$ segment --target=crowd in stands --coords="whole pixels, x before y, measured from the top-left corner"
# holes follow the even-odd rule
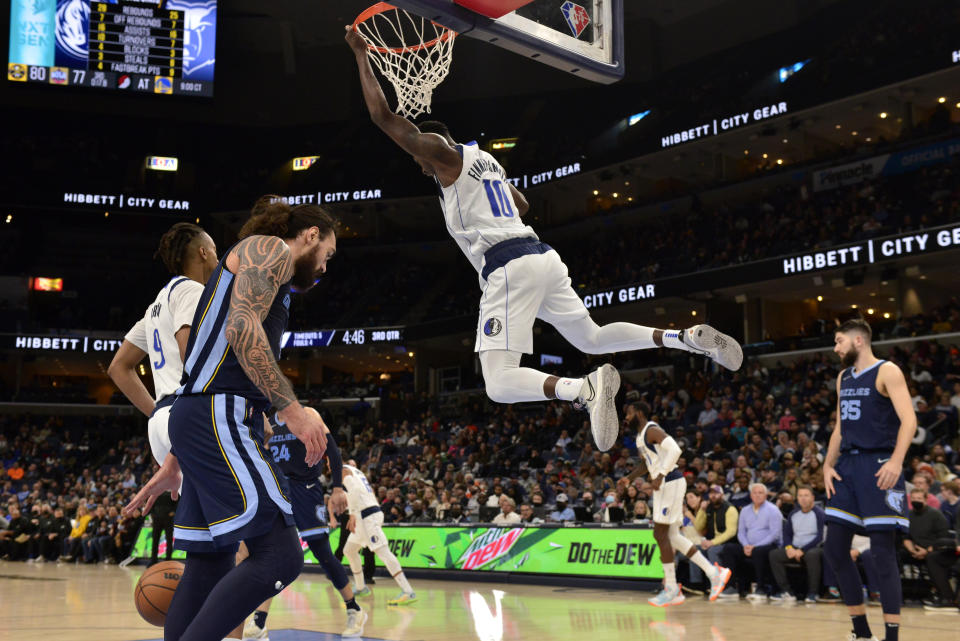
[[[129,517],[120,516],[120,510],[140,485],[148,479],[152,465],[144,429],[133,420],[33,415],[4,415],[0,416],[0,557],[4,560],[38,562],[55,561],[93,563],[116,563],[128,557],[143,521],[139,511]]]

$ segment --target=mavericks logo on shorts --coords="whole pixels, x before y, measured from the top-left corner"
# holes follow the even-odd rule
[[[502,323],[496,317],[491,317],[484,323],[483,330],[484,334],[488,336],[495,336],[500,333],[502,327]]]
[[[371,542],[372,544],[376,544],[378,540],[377,536],[371,536]]]
[[[905,492],[901,490],[887,490],[885,500],[886,504],[898,514],[902,515],[904,512],[905,496]]]

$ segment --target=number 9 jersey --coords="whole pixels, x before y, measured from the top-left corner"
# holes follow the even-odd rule
[[[438,182],[441,204],[448,231],[478,273],[482,271],[485,251],[500,242],[516,238],[539,239],[533,229],[522,222],[512,196],[505,170],[490,154],[480,149],[475,141],[455,147],[462,157],[462,167],[460,175],[454,183],[444,188]]]

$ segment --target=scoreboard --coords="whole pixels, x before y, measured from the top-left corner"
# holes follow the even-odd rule
[[[304,331],[296,332],[284,332],[281,342],[281,348],[337,347],[388,344],[400,345],[404,342],[405,334],[404,327],[376,327],[374,328],[356,328]]]
[[[8,81],[70,85],[169,95],[213,96],[217,0],[159,0],[147,1],[109,0],[11,0],[11,32],[8,63]]]

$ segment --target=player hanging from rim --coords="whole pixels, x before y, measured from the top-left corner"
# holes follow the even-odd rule
[[[682,453],[681,448],[657,423],[647,420],[651,414],[649,405],[642,401],[634,404],[640,422],[645,424],[638,435],[636,441],[641,460],[637,469],[629,475],[631,479],[646,474],[654,487],[653,506],[654,536],[657,542],[664,571],[664,583],[662,591],[647,602],[658,607],[682,604],[686,600],[676,579],[675,552],[681,552],[707,575],[711,583],[709,601],[715,601],[724,589],[732,574],[729,569],[709,562],[696,545],[680,533],[680,527],[683,517],[683,503],[687,487],[686,480],[677,468],[677,462]]]
[[[387,601],[387,605],[405,605],[417,600],[416,594],[408,581],[398,560],[389,547],[389,542],[382,530],[383,514],[371,485],[363,473],[356,467],[346,464],[343,467],[343,482],[347,495],[350,514],[346,529],[351,532],[344,548],[344,554],[347,558],[354,578],[356,596],[366,596],[371,593],[370,589],[365,583],[359,552],[364,546],[374,552],[381,560],[402,591],[400,595]],[[330,524],[335,527],[333,517]]]
[[[160,291],[143,316],[127,334],[108,368],[108,374],[127,399],[149,417],[148,434],[151,451],[158,465],[162,464],[170,448],[168,425],[171,404],[180,385],[188,339],[195,312],[205,284],[216,267],[218,261],[215,243],[202,228],[192,223],[181,222],[173,225],[162,237],[154,258],[160,258],[173,277]],[[156,393],[153,399],[137,373],[136,367],[148,354]]]
[[[322,462],[312,466],[306,465],[306,448],[288,428],[273,417],[270,421],[274,433],[267,442],[274,461],[287,478],[290,486],[293,514],[301,539],[305,541],[329,579],[342,596],[347,610],[347,625],[341,637],[361,637],[367,615],[357,603],[344,567],[335,557],[329,543],[329,526],[327,518],[327,507],[324,502],[324,489],[320,479]],[[331,493],[329,500],[331,511],[338,513],[346,511],[348,502],[343,486],[342,472],[343,464],[339,448],[325,423],[323,427],[327,438],[327,448],[324,455],[331,469]],[[259,606],[243,630],[243,639],[268,640],[266,621],[272,598]],[[311,407],[307,412],[315,412]]]
[[[291,291],[308,291],[315,283],[336,251],[336,222],[325,210],[313,205],[291,207],[272,195],[258,200],[240,232],[240,241],[226,252],[204,289],[192,324],[181,386],[171,410],[170,427],[171,451],[159,470],[123,510],[126,515],[143,504],[146,513],[160,493],[170,490],[177,502],[174,546],[187,552],[184,572],[169,607],[164,627],[166,641],[209,641],[223,638],[263,601],[277,594],[300,574],[304,559],[292,513],[286,479],[262,451],[263,413],[272,408],[306,446],[307,465],[318,463],[326,446],[322,420],[302,407],[277,362],[282,336],[288,325]],[[250,552],[245,562],[235,566],[235,554],[242,539]]]
[[[870,539],[870,551],[876,560],[886,641],[898,641],[902,590],[896,547],[896,529],[907,530],[905,480],[902,471],[904,459],[917,429],[917,420],[903,372],[896,364],[876,358],[871,348],[872,330],[864,319],[852,319],[841,324],[836,331],[834,352],[839,356],[844,367],[837,379],[837,425],[831,436],[822,467],[827,498],[826,519],[829,523],[823,554],[833,569],[854,628],[848,641],[875,640],[868,625],[859,572],[849,553],[854,534],[866,532]]]
[[[476,143],[456,144],[444,124],[430,120],[417,126],[391,111],[368,60],[366,40],[348,25],[345,37],[356,57],[364,98],[372,119],[400,148],[413,156],[425,175],[434,178],[439,188],[443,213],[448,231],[480,276],[481,298],[476,343],[488,395],[494,402],[509,403],[555,399],[578,402],[590,412],[591,428],[599,450],[606,451],[615,444],[620,429],[614,400],[619,387],[619,373],[609,363],[583,378],[562,378],[519,366],[522,353],[532,353],[534,321],[539,317],[554,326],[571,344],[586,354],[601,354],[661,347],[681,349],[707,356],[730,370],[740,369],[743,351],[735,340],[704,324],[681,331],[655,329],[621,321],[598,327],[572,286],[566,267],[554,249],[539,241],[535,231],[520,220],[529,207],[525,198],[506,177],[505,171],[491,155],[479,149]]]

